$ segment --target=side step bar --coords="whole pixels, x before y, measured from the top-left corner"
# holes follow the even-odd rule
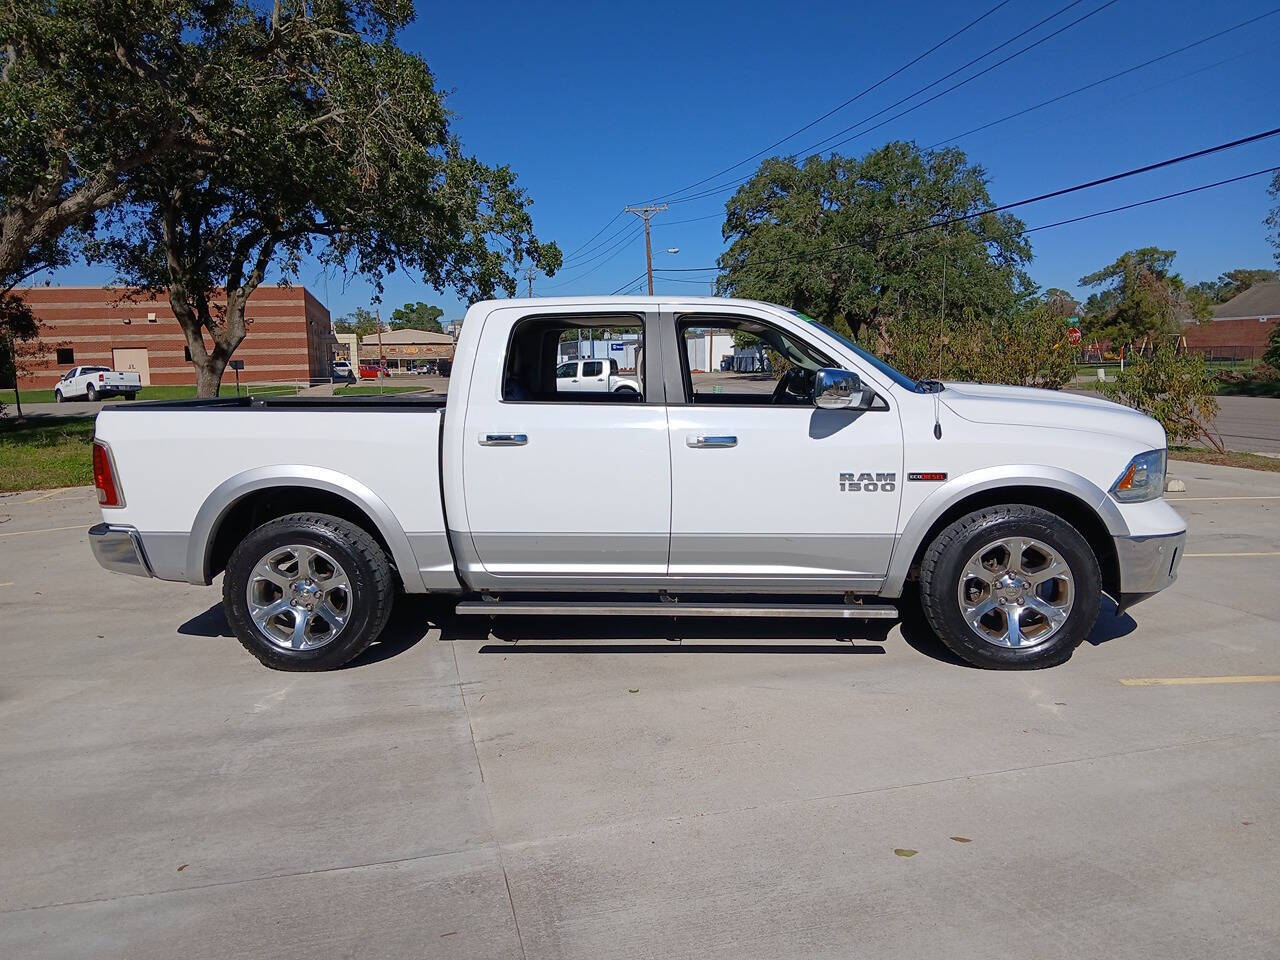
[[[788,603],[769,604],[705,603],[682,601],[624,601],[594,602],[481,600],[459,602],[456,607],[457,615],[500,616],[614,616],[704,617],[839,618],[846,619],[898,619],[899,610],[891,605],[819,603]]]

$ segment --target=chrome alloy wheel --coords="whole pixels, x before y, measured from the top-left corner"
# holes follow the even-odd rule
[[[958,598],[962,614],[971,628],[980,638],[999,646],[1015,648],[1033,646],[1048,641],[1066,622],[1074,605],[1075,594],[1072,573],[1067,563],[1056,550],[1043,542],[1029,537],[1008,537],[991,542],[976,552],[962,569],[958,585]]]
[[[313,547],[301,545],[287,545],[272,550],[253,567],[246,590],[249,613],[255,625],[274,645],[291,650],[310,650],[330,643],[342,632],[352,613],[352,594],[349,580],[344,570],[328,553]]]

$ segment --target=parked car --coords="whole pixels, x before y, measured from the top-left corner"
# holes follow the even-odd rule
[[[142,388],[141,377],[136,371],[116,372],[105,366],[79,366],[67,371],[59,380],[54,389],[55,398],[58,403],[74,400],[94,401],[119,394],[130,400],[134,399]]]
[[[335,381],[339,381],[351,383],[356,383],[356,377],[350,361],[345,360],[335,360],[331,367],[331,378]]]
[[[1060,664],[1089,633],[1106,592],[1122,611],[1174,582],[1183,551],[1186,524],[1162,498],[1167,437],[1155,419],[1097,397],[1025,388],[912,380],[824,324],[777,305],[720,298],[544,298],[485,302],[470,307],[457,345],[460,380],[445,396],[366,398],[229,398],[106,408],[97,419],[92,461],[103,521],[89,530],[92,551],[107,570],[207,585],[220,574],[228,622],[244,646],[269,667],[291,670],[335,669],[378,639],[399,589],[451,599],[459,616],[603,615],[890,618],[912,608],[956,655],[985,668],[1028,668]],[[588,324],[642,330],[646,345],[632,395],[561,391],[555,352],[565,330]],[[704,390],[691,378],[685,331],[713,326],[752,336],[790,363],[770,393]],[[583,505],[607,497],[610,533],[601,537],[601,514]]]
[[[362,363],[358,365],[359,377],[362,379],[375,379],[380,376],[386,376],[386,371],[380,365],[374,364],[366,364]]]
[[[442,358],[437,361],[436,365],[435,374],[446,378],[450,376],[453,364],[452,360],[446,358]]]
[[[639,396],[639,387],[636,381],[618,376],[617,360],[611,359],[588,359],[567,360],[556,367],[556,390],[561,392],[627,393]]]

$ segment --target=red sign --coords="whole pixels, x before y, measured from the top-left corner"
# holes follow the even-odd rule
[[[1067,336],[1068,340],[1071,345],[1080,345],[1082,337],[1081,332],[1077,327],[1071,327],[1068,331]]]

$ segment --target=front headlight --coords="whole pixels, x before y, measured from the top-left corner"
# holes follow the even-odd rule
[[[1163,493],[1167,451],[1162,449],[1145,452],[1134,457],[1111,488],[1110,493],[1117,501],[1129,503],[1144,502],[1159,498]]]

